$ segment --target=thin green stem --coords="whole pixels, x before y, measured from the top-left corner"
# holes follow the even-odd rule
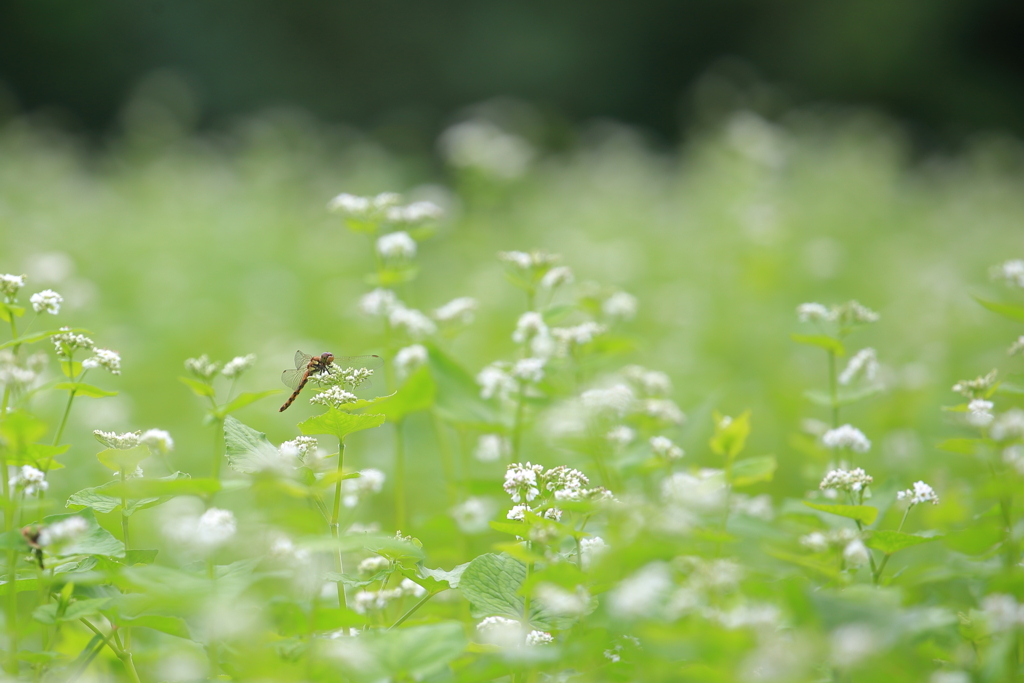
[[[96,634],[103,638],[106,644],[122,663],[132,683],[141,683],[140,679],[134,665],[130,651],[126,651],[120,643],[116,630],[112,630],[110,636],[104,636],[101,631],[86,618],[82,618],[80,621]]]
[[[345,447],[344,439],[340,437],[337,472],[338,477],[335,487],[335,494],[332,514],[330,522],[330,529],[332,537],[336,539],[340,539],[340,529],[339,522],[341,502],[342,480]],[[343,581],[337,581],[337,588],[339,604],[342,608],[347,607],[344,585]],[[340,575],[343,571],[343,563],[340,545],[336,550],[336,570]]]
[[[56,446],[59,444],[68,419],[74,398],[76,394],[76,390],[72,388],[69,392],[68,400],[59,426],[52,445]]]
[[[405,443],[403,431],[404,420],[397,420],[395,424],[395,505],[397,530],[405,529],[407,525],[407,520],[405,474]]]
[[[396,621],[388,630],[394,629],[400,625],[416,612],[418,609],[435,595],[441,591],[435,592],[428,592],[427,595],[420,600]]]
[[[76,659],[82,662],[65,683],[72,683],[80,677],[99,653],[107,642],[107,638],[101,634],[96,634],[89,642]]]

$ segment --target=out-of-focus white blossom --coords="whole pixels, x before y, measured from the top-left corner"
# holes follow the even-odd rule
[[[654,453],[658,456],[671,461],[681,459],[684,455],[684,451],[667,437],[659,435],[650,438],[649,442]]]
[[[399,585],[400,590],[402,590],[403,594],[411,596],[415,598],[420,598],[426,595],[427,590],[414,581],[408,578],[403,578]]]
[[[30,297],[30,302],[35,312],[40,313],[45,312],[54,315],[59,313],[63,298],[60,294],[50,289],[47,289],[34,294]]]
[[[0,294],[2,294],[7,302],[13,302],[21,288],[25,286],[25,275],[0,274]]]
[[[451,514],[457,525],[463,533],[474,534],[485,532],[490,528],[489,523],[496,511],[496,506],[490,499],[479,497],[470,497],[451,509]]]
[[[545,645],[553,643],[554,639],[550,633],[538,630],[531,630],[526,636],[525,642],[527,646],[532,646]]]
[[[1024,335],[1021,335],[1018,339],[1014,341],[1008,349],[1007,353],[1011,356],[1019,354],[1024,353]]]
[[[76,515],[64,519],[53,524],[48,525],[41,530],[37,541],[39,545],[45,547],[60,546],[72,542],[84,534],[88,529],[88,522],[81,517]]]
[[[622,368],[622,374],[643,392],[646,397],[663,397],[672,392],[672,382],[666,373],[660,371],[650,370],[637,365],[630,365]]]
[[[376,248],[379,255],[385,259],[411,259],[416,256],[417,246],[415,241],[407,232],[401,231],[397,231],[380,236],[376,243]]]
[[[874,628],[868,625],[855,623],[841,626],[834,631],[831,636],[831,658],[833,663],[840,668],[847,668],[860,664],[863,660],[871,655],[879,648],[880,644]]]
[[[519,621],[498,616],[491,616],[483,619],[476,626],[477,632],[482,640],[487,644],[505,647],[517,647],[524,643],[525,629]]]
[[[666,597],[672,587],[672,577],[668,565],[662,562],[651,562],[624,579],[609,593],[607,602],[609,609],[614,616],[627,619],[655,618],[661,611]]]
[[[868,549],[860,539],[854,539],[843,549],[843,557],[847,564],[854,567],[863,566],[869,562],[870,556]]]
[[[185,361],[185,366],[187,370],[197,377],[207,380],[211,379],[220,369],[220,363],[210,361],[207,355],[204,354],[197,358],[190,358]]]
[[[256,354],[248,354],[244,356],[237,356],[225,364],[220,373],[227,378],[234,379],[240,376],[254,365],[256,358]]]
[[[549,613],[560,616],[582,616],[589,610],[592,600],[588,591],[582,586],[577,586],[576,590],[572,592],[551,583],[541,583],[536,586],[534,594],[538,602],[543,605]]]
[[[922,503],[929,502],[933,504],[938,504],[939,498],[932,487],[922,481],[918,481],[914,483],[912,488],[897,492],[897,500],[908,500],[911,507]]]
[[[626,292],[620,291],[614,293],[602,302],[602,312],[609,318],[615,320],[629,320],[635,317],[638,307],[638,303],[636,297]]]
[[[436,324],[427,316],[419,310],[399,306],[392,309],[388,317],[390,324],[393,328],[403,330],[412,338],[419,339],[434,334],[437,330]]]
[[[748,497],[741,494],[732,494],[730,501],[731,508],[733,512],[766,521],[770,521],[774,519],[775,513],[772,504],[772,497],[768,494],[761,494],[756,496]]]
[[[478,304],[477,300],[471,297],[458,297],[438,308],[433,311],[433,317],[437,320],[444,323],[451,323],[456,322],[463,325],[467,325],[473,322]]]
[[[372,197],[359,196],[346,193],[339,194],[328,202],[328,211],[337,212],[347,217],[359,220],[379,220],[384,216],[388,209],[395,206],[401,201],[401,197],[396,193],[390,192],[384,192]]]
[[[854,452],[861,453],[867,452],[871,448],[871,443],[861,431],[848,423],[837,428],[827,431],[822,437],[822,441],[823,445],[831,450],[844,449],[848,449]]]
[[[366,315],[383,317],[389,316],[391,312],[397,308],[402,307],[393,291],[381,288],[377,288],[362,296],[359,302],[359,309]]]
[[[13,474],[9,477],[8,484],[13,489],[21,491],[27,496],[35,495],[47,490],[49,485],[46,481],[44,473],[31,465],[23,465],[19,468],[13,468]]]
[[[159,429],[149,429],[142,433],[138,438],[139,443],[146,445],[152,451],[158,453],[166,453],[173,450],[174,444],[173,440],[169,432]]]
[[[386,558],[378,555],[374,555],[366,558],[361,561],[357,568],[357,573],[364,575],[374,575],[382,571],[389,569],[391,565],[390,561]]]
[[[482,462],[493,462],[507,457],[511,450],[510,444],[507,438],[497,434],[484,434],[479,437],[476,448],[474,452],[475,457]]]
[[[517,385],[504,364],[500,363],[492,363],[481,370],[476,377],[477,384],[481,386],[481,398],[490,399],[495,397],[504,398],[516,390]]]
[[[582,569],[586,570],[592,567],[610,548],[606,542],[599,536],[595,536],[590,538],[584,538],[579,540]]]
[[[507,180],[518,178],[524,174],[535,155],[533,147],[522,137],[508,133],[489,121],[482,119],[472,119],[451,126],[442,133],[439,143],[443,156],[454,166],[462,168],[472,168],[497,178]]]
[[[544,368],[546,361],[542,358],[524,358],[515,362],[510,373],[514,378],[524,382],[537,383],[544,379]]]
[[[990,430],[990,436],[997,441],[1004,441],[1024,438],[1024,410],[1017,408],[1012,408],[1006,412],[999,415],[994,421]]]
[[[1008,631],[1024,624],[1024,605],[1020,605],[1012,595],[996,593],[986,596],[981,603],[981,607],[988,625],[990,629],[996,632]]]
[[[316,453],[318,442],[315,437],[307,436],[298,436],[295,439],[283,442],[279,448],[279,452],[286,461],[295,461],[290,463],[293,468],[297,467],[305,463],[308,456]]]
[[[830,317],[841,325],[845,326],[853,324],[876,323],[880,318],[879,314],[864,306],[855,300],[852,300],[843,304],[837,306],[833,306],[830,312]]]
[[[993,402],[983,399],[973,399],[968,403],[967,419],[968,423],[974,427],[983,428],[987,427],[992,424],[994,417],[991,411],[994,406]]]
[[[662,482],[662,497],[666,503],[700,513],[710,513],[720,510],[724,504],[726,492],[724,474],[721,470],[704,469],[695,473],[683,472],[675,472]]]
[[[550,329],[551,335],[558,344],[558,355],[563,356],[573,349],[589,343],[597,336],[607,331],[606,326],[590,321],[569,327],[559,327]]]
[[[427,362],[428,358],[428,351],[422,344],[414,344],[401,349],[396,353],[393,361],[396,372],[400,378],[408,377],[415,370]]]
[[[385,216],[389,222],[412,225],[439,220],[445,215],[443,209],[432,201],[421,200],[405,206],[395,206],[387,209]]]
[[[574,280],[573,271],[567,266],[557,266],[549,270],[542,278],[540,283],[541,287],[548,289],[552,289],[565,284],[571,284]]]
[[[985,376],[980,376],[972,380],[961,380],[954,385],[951,390],[962,395],[969,399],[980,398],[986,398],[994,384],[995,386],[998,371],[994,369]]]
[[[235,535],[237,528],[236,519],[231,511],[210,507],[198,520],[196,541],[200,544],[209,547],[215,547],[223,544]]]
[[[991,268],[990,273],[993,279],[1002,280],[1009,286],[1020,288],[1024,288],[1024,260],[1016,259],[1007,261]]]
[[[592,413],[612,415],[621,418],[631,411],[635,403],[635,395],[631,388],[624,384],[616,384],[610,387],[593,389],[582,392],[580,397],[583,407]]]
[[[825,322],[831,319],[829,309],[822,304],[810,302],[801,304],[796,308],[799,322]]]
[[[867,381],[873,381],[877,375],[879,367],[876,352],[873,348],[864,348],[857,352],[850,360],[845,368],[840,374],[838,378],[839,383],[843,385],[848,385],[859,376],[863,376]]]
[[[606,434],[606,438],[613,444],[619,447],[624,447],[630,444],[635,440],[637,435],[635,430],[625,425],[619,425],[614,427]]]
[[[665,398],[647,398],[642,401],[641,406],[642,412],[649,417],[668,423],[678,425],[684,423],[686,419],[685,415],[673,400]]]
[[[388,604],[403,597],[405,592],[400,588],[393,589],[383,589],[376,591],[359,590],[353,597],[351,607],[354,611],[360,614],[365,614],[368,612],[382,610],[386,608]]]
[[[372,494],[379,493],[382,489],[386,478],[383,472],[374,468],[368,468],[360,471],[360,477],[344,479],[342,483],[342,503],[347,508],[354,508],[362,498]]]

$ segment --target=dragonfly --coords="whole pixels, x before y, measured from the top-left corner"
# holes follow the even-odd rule
[[[328,351],[317,355],[310,355],[298,350],[294,356],[295,368],[282,371],[282,382],[294,391],[278,411],[282,412],[290,407],[310,380],[316,382],[334,374],[339,370],[354,369],[368,369],[372,375],[383,367],[383,363],[380,357],[376,355],[345,357],[337,357]],[[364,383],[368,386],[373,386],[371,379]]]

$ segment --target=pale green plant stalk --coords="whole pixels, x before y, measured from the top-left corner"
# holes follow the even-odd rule
[[[340,437],[337,470],[338,479],[335,484],[335,494],[330,522],[331,535],[336,540],[340,539],[340,527],[339,522],[341,502],[343,465],[345,448],[344,439]],[[343,608],[347,607],[344,583],[338,580],[337,586],[339,606]],[[336,570],[340,575],[343,571],[342,548],[337,547],[335,558]]]
[[[140,679],[134,665],[132,658],[131,653],[125,650],[121,642],[116,630],[112,630],[110,634],[105,637],[100,629],[93,624],[85,617],[79,620],[98,636],[103,639],[106,644],[122,663],[132,683],[141,683]]]

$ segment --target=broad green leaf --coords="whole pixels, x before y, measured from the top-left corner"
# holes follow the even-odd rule
[[[436,387],[427,365],[423,365],[412,374],[392,397],[377,408],[392,422],[398,422],[411,413],[430,409],[433,405],[436,392]]]
[[[838,568],[834,562],[823,562],[812,556],[795,554],[781,550],[769,548],[764,551],[770,556],[783,561],[789,563],[817,572],[830,579],[834,580],[839,578],[840,572]]]
[[[878,550],[886,554],[892,554],[902,549],[937,540],[942,536],[925,537],[891,530],[885,530],[883,531],[875,531],[868,540],[866,544],[870,547]]]
[[[0,345],[0,350],[21,345],[34,343],[51,336],[68,332],[90,334],[89,330],[82,328],[71,328],[67,330],[58,329],[35,333],[28,335],[24,335],[4,343]]]
[[[242,393],[234,399],[219,411],[218,415],[222,418],[227,415],[251,404],[264,398],[283,393],[279,390],[269,390],[261,392],[248,392]]]
[[[22,461],[17,464],[24,464],[25,461],[42,466],[49,464],[49,470],[59,469],[64,466],[52,460],[56,457],[63,454],[70,448],[70,444],[55,446],[47,444],[29,444],[24,449],[22,455]]]
[[[188,640],[192,639],[189,629],[185,621],[179,617],[148,614],[129,619],[124,619],[123,626],[140,627],[149,628],[155,630]]]
[[[430,579],[441,584],[446,584],[450,588],[458,588],[463,574],[469,563],[466,563],[455,566],[452,570],[448,571],[441,569],[431,569],[426,567],[420,566],[418,568],[422,576]]]
[[[17,410],[7,414],[0,423],[0,435],[5,442],[5,447],[8,451],[17,455],[22,455],[34,444],[44,436],[48,430],[46,423],[24,410]]]
[[[4,322],[10,323],[14,317],[22,317],[25,311],[25,308],[17,305],[0,302],[0,319]]]
[[[233,417],[227,416],[224,423],[225,453],[231,468],[241,473],[252,474],[261,471],[280,471],[284,465],[284,460],[279,450],[271,444],[264,433],[254,430]]]
[[[58,614],[58,603],[53,603],[38,607],[33,613],[33,619],[45,624],[53,624],[59,622],[68,622],[98,614],[110,602],[112,598],[97,598],[78,600],[69,604],[63,614]]]
[[[160,550],[152,549],[131,549],[126,552],[124,563],[127,566],[142,565],[152,564]]]
[[[738,460],[733,464],[730,472],[732,485],[739,487],[772,480],[774,473],[777,468],[777,462],[774,455],[766,455]]]
[[[384,423],[386,417],[382,414],[355,414],[333,408],[328,408],[327,412],[310,418],[298,424],[300,431],[306,435],[329,434],[341,439],[349,434],[363,430],[378,427]]]
[[[44,518],[44,524],[51,525],[66,519],[76,516],[86,520],[88,526],[85,532],[69,544],[59,547],[53,554],[57,556],[88,555],[96,555],[119,558],[123,558],[125,554],[124,544],[115,538],[98,524],[91,509],[85,509],[79,512],[72,514],[51,515]]]
[[[750,412],[749,410],[736,417],[730,418],[723,416],[716,411],[713,413],[714,425],[714,434],[710,441],[710,447],[715,454],[726,456],[728,460],[734,459],[743,449],[751,428],[750,423]]]
[[[367,634],[361,637],[359,654],[353,652],[350,660],[348,649],[339,649],[336,656],[355,671],[349,671],[357,680],[423,680],[440,672],[466,649],[467,643],[464,626],[456,621],[438,623]]]
[[[798,343],[818,347],[830,352],[838,356],[845,356],[845,349],[841,341],[826,335],[808,335],[791,333],[791,339]]]
[[[16,530],[0,533],[0,550],[15,550],[19,553],[26,553],[30,551],[30,547],[20,531]]]
[[[119,511],[121,504],[121,495],[114,495],[110,491],[123,491],[120,481],[112,481],[98,487],[93,487],[81,490],[71,495],[67,502],[66,507],[73,509],[79,509],[88,508],[100,513],[109,513]],[[125,514],[130,515],[138,510],[153,507],[169,500],[173,494],[156,497],[128,498]],[[127,484],[146,481],[159,482],[174,482],[180,480],[189,481],[189,475],[180,471],[166,477],[149,480],[128,480]],[[210,480],[197,480],[201,482]]]
[[[435,409],[442,418],[453,423],[485,429],[489,429],[504,422],[501,411],[492,403],[484,400],[480,397],[480,388],[473,377],[454,361],[434,346],[430,346],[428,363],[437,389]]]
[[[524,614],[524,599],[519,593],[519,589],[526,577],[526,565],[508,555],[485,554],[477,557],[464,569],[460,584],[461,593],[470,601],[472,614],[476,618],[491,616],[502,616],[521,620]]]
[[[974,556],[986,553],[1004,539],[1004,532],[999,522],[995,519],[987,519],[976,523],[964,529],[951,532],[944,536],[942,540],[944,545],[954,551]]]
[[[529,529],[529,525],[522,522],[513,522],[491,521],[489,523],[490,527],[502,533],[511,534],[516,536],[525,538],[528,534]]]
[[[211,397],[215,395],[215,391],[211,384],[187,377],[179,377],[178,379],[193,391],[198,397]]]
[[[95,386],[79,382],[66,382],[56,384],[53,388],[57,390],[67,391],[71,393],[73,392],[75,396],[82,396],[96,398],[115,397],[119,392],[104,390]]]
[[[871,506],[857,505],[844,505],[818,504],[807,501],[803,501],[805,505],[814,509],[847,518],[853,519],[867,525],[873,523],[876,518],[878,513],[878,509]]]
[[[981,305],[987,309],[1011,320],[1018,322],[1024,322],[1024,307],[1015,305],[985,300],[975,296],[971,296]]]
[[[141,445],[128,449],[122,449],[108,448],[100,452],[96,456],[99,462],[114,472],[121,472],[122,470],[129,474],[133,473],[142,461],[151,456],[151,453],[147,447]]]

